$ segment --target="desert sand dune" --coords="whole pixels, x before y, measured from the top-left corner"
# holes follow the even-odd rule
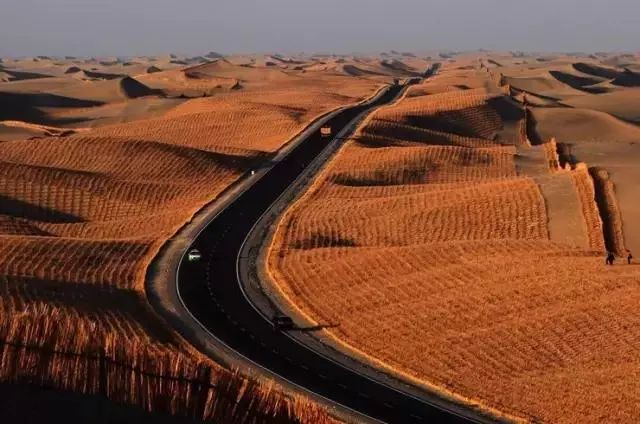
[[[515,89],[511,86],[511,97],[516,101],[522,104],[526,101],[528,105],[536,107],[560,107],[563,105],[558,100],[553,98],[534,94],[529,92]]]
[[[430,65],[425,61],[417,59],[410,65],[397,60],[388,60],[380,61],[379,58],[365,57],[333,57],[329,58],[324,58],[318,62],[305,64],[302,68],[306,71],[311,72],[334,72],[340,75],[344,75],[374,79],[386,82],[390,82],[394,78],[404,78],[411,77],[422,74]]]
[[[517,89],[546,97],[550,97],[556,99],[563,99],[569,97],[580,96],[585,94],[584,92],[570,86],[570,85],[560,81],[549,73],[545,71],[544,75],[525,77],[505,77],[504,82]]]
[[[43,125],[39,124],[34,124],[22,121],[5,120],[0,122],[0,131],[6,140],[23,140],[38,137],[51,137],[55,136],[62,137],[70,135],[83,129],[73,129]]]
[[[392,69],[390,70],[397,71],[407,73],[410,75],[416,76],[420,74],[414,70],[409,66],[403,62],[398,60],[384,60],[380,62],[382,67]]]
[[[370,75],[384,75],[384,74],[375,70],[367,69],[366,68],[347,64],[342,67],[342,70],[349,75],[355,76]]]
[[[82,69],[76,66],[70,66],[65,72],[65,74],[74,74],[82,71]]]
[[[601,87],[594,87],[595,85],[600,84],[604,80],[597,78],[593,78],[581,76],[577,76],[572,74],[551,70],[550,74],[559,81],[570,86],[575,89],[582,90],[592,94],[599,94],[608,91]]]
[[[640,127],[620,120],[606,113],[588,109],[566,108],[532,108],[531,112],[536,122],[535,129],[541,140],[547,140],[553,137],[557,138],[560,142],[575,143],[598,141],[603,142],[636,142],[640,140]]]
[[[12,120],[29,122],[55,126],[57,122],[55,118],[48,116],[39,108],[48,107],[64,108],[79,107],[89,107],[102,105],[102,103],[98,101],[79,99],[51,94],[31,94],[0,92],[0,120]]]
[[[442,132],[446,132],[466,137],[492,139],[503,129],[507,123],[503,118],[509,121],[519,120],[521,113],[511,110],[518,107],[506,103],[497,95],[488,92],[484,89],[466,90],[441,93],[429,96],[427,102],[423,96],[411,97],[418,93],[424,92],[417,87],[413,95],[409,95],[402,105],[396,108],[396,116],[389,119],[403,123]]]
[[[3,67],[2,72],[5,76],[6,81],[18,81],[35,79],[48,78],[52,76],[33,72],[15,71]]]
[[[611,80],[612,84],[614,85],[626,87],[636,87],[640,86],[640,74],[627,69],[622,71],[586,63],[577,63],[573,66],[581,72],[597,76]]]
[[[124,95],[128,98],[135,98],[162,94],[161,90],[154,90],[146,86],[135,79],[130,77],[126,77],[119,80],[120,88]]]
[[[576,62],[572,64],[573,72],[578,71],[583,75],[591,75],[605,80],[591,87],[605,88],[608,93],[563,99],[562,104],[576,108],[559,110],[557,114],[550,111],[534,110],[535,126],[539,134],[546,138],[553,132],[561,144],[562,149],[571,162],[585,162],[600,187],[600,192],[595,192],[603,217],[608,248],[626,257],[625,249],[639,250],[637,223],[640,218],[638,214],[637,167],[638,153],[636,148],[640,142],[639,127],[633,123],[638,122],[638,95],[634,80],[638,74],[629,69],[638,61],[635,55],[617,55],[601,54],[593,56],[590,62]]]
[[[573,143],[570,147],[571,154],[578,160],[583,161],[593,167],[599,167],[606,171],[611,181],[614,185],[615,195],[615,201],[619,210],[624,240],[620,242],[633,252],[640,251],[640,229],[638,225],[640,221],[640,202],[638,202],[638,183],[640,176],[640,168],[637,164],[640,157],[640,137],[634,142],[622,144],[613,142],[609,143],[596,142],[592,143],[584,141],[579,143]]]
[[[621,54],[619,55],[613,55],[604,59],[600,62],[607,66],[621,68],[636,67],[639,63],[639,56],[632,54]]]
[[[40,107],[40,110],[53,116],[59,121],[64,122],[66,126],[78,130],[125,123],[135,121],[160,117],[177,106],[185,102],[185,99],[175,98],[169,98],[153,96],[149,97],[129,98],[98,106],[83,108],[73,108],[69,109]]]
[[[383,108],[363,124],[356,138],[344,146],[304,196],[285,213],[269,251],[269,270],[282,302],[308,323],[335,322],[340,326],[324,331],[325,339],[367,362],[467,403],[519,420],[550,422],[635,422],[638,385],[631,363],[640,340],[640,333],[633,330],[640,318],[635,311],[640,294],[637,288],[638,271],[635,266],[604,267],[603,227],[595,201],[594,184],[585,166],[563,171],[557,164],[555,149],[539,146],[530,159],[541,161],[534,177],[527,174],[532,168],[518,166],[523,146],[503,146],[486,137],[508,121],[487,103],[496,96],[483,89],[434,94],[451,79],[480,78],[474,69],[460,70],[459,63],[444,68],[440,76],[414,89],[397,105]],[[624,201],[619,203],[621,214],[637,223],[637,166],[630,168],[639,129],[601,112],[568,108],[532,108],[536,128],[544,130],[542,140],[552,135],[574,143],[573,156],[596,164],[598,155],[612,158],[607,164],[623,183]],[[534,91],[570,93],[573,89],[548,75],[542,79],[518,78]],[[467,109],[471,105],[474,114],[461,114],[448,123],[434,122],[431,117]],[[473,138],[444,132],[454,124],[473,129]],[[538,64],[562,70],[567,59],[560,58],[561,67],[553,58]],[[608,148],[585,157],[595,144]],[[621,155],[611,155],[617,146],[625,146]],[[482,110],[494,110],[493,119]]]
[[[28,93],[32,94],[41,93],[47,93],[53,90],[60,89],[65,87],[77,85],[79,80],[68,75],[66,76],[45,78],[6,82],[0,82],[0,92],[23,93]]]
[[[239,79],[245,81],[263,81],[286,80],[292,78],[288,75],[279,69],[253,69],[249,67],[235,65],[224,59],[220,59],[184,70],[185,75],[194,74],[212,77],[219,77]]]
[[[467,73],[458,71],[439,75],[434,79],[434,83],[429,85],[421,86],[417,89],[410,92],[407,96],[420,96],[428,94],[436,94],[451,91],[469,90],[472,89],[484,88],[485,85],[483,73],[478,72],[477,77],[468,72]]]
[[[147,73],[155,73],[160,72],[163,70],[153,65],[149,67],[146,70]]]
[[[640,89],[636,88],[619,90],[610,93],[602,94],[595,96],[586,96],[570,99],[562,102],[575,108],[588,109],[604,112],[627,121],[640,122]]]
[[[114,79],[81,81],[77,84],[65,85],[59,88],[53,88],[47,91],[54,95],[80,99],[87,101],[100,102],[104,104],[116,102],[147,95],[158,95],[163,94],[159,91],[154,91],[143,83],[131,77],[121,77]]]
[[[249,68],[223,61],[147,74],[145,68],[163,61],[141,59],[130,65],[116,60],[94,59],[73,65],[67,61],[58,66],[61,77],[3,83],[0,87],[0,140],[12,130],[14,135],[0,144],[0,336],[4,354],[16,359],[5,363],[1,374],[33,383],[87,393],[101,392],[111,399],[161,412],[186,414],[198,409],[204,417],[229,422],[228,410],[242,397],[268,399],[268,403],[254,402],[255,416],[269,408],[280,416],[297,417],[298,422],[327,422],[326,413],[302,401],[282,398],[277,392],[248,380],[246,394],[233,392],[227,398],[212,386],[205,394],[209,406],[203,406],[197,387],[230,381],[229,388],[242,385],[245,378],[229,373],[195,351],[151,312],[143,288],[145,269],[162,244],[199,209],[244,174],[262,163],[314,118],[335,108],[359,101],[373,94],[382,84],[373,80],[337,75],[292,76],[280,70]],[[232,85],[242,78],[243,90],[228,89],[193,100],[162,98],[158,89],[179,91],[192,81],[210,86],[223,80]],[[119,69],[131,68],[140,75],[100,81],[83,81],[63,73],[72,66],[92,72],[117,74]],[[103,389],[96,370],[106,362],[111,385]],[[17,131],[42,138],[16,140]],[[10,367],[23,362],[38,365],[27,370]],[[24,344],[43,346],[47,349],[23,349]],[[166,401],[168,392],[180,402]],[[74,134],[72,127],[83,126]],[[55,345],[56,353],[46,350]]]
[[[79,71],[73,72],[68,72],[68,70],[64,73],[72,73],[75,77],[83,79],[94,80],[109,80],[120,79],[126,76],[122,74],[114,74],[85,70],[80,69]]]
[[[586,74],[597,76],[605,79],[612,80],[617,78],[620,74],[620,72],[614,69],[593,64],[589,63],[579,62],[572,65],[577,70]]]
[[[609,201],[614,200],[621,220],[612,229],[620,246],[640,253],[638,196],[640,128],[625,121],[636,121],[631,57],[597,56],[591,59],[562,55],[549,57],[481,53],[448,54],[440,75],[414,88],[396,105],[380,109],[367,120],[280,223],[269,256],[269,269],[285,302],[310,322],[336,322],[340,325],[322,333],[333,343],[361,359],[412,382],[495,413],[529,421],[558,422],[637,422],[636,360],[640,341],[636,266],[603,267],[604,231],[599,200],[602,195],[588,168],[606,169]],[[392,66],[382,66],[380,57],[350,56],[287,57],[272,55],[226,57],[203,63],[201,57],[67,59],[7,60],[3,67],[21,72],[47,73],[55,77],[0,83],[0,121],[0,156],[0,341],[51,346],[74,357],[10,347],[8,356],[39,367],[2,368],[3,376],[21,375],[35,383],[94,393],[100,389],[91,352],[102,352],[115,364],[108,370],[113,382],[106,394],[112,399],[173,413],[194,410],[192,385],[169,386],[178,403],[166,401],[168,387],[146,377],[152,373],[177,378],[222,380],[228,374],[195,352],[148,310],[142,285],[145,268],[161,244],[201,206],[271,155],[318,114],[371,95],[382,83],[423,70],[411,64],[423,60],[392,51],[384,58]],[[73,65],[84,71],[129,76],[101,81],[83,81],[63,73]],[[530,114],[527,128],[534,146],[529,146],[517,131],[523,123],[525,92]],[[141,364],[143,377],[131,379],[133,364]],[[208,392],[207,409],[219,398]],[[22,134],[43,138],[14,140]],[[164,99],[156,89],[177,97]],[[610,92],[591,95],[594,87]],[[163,71],[147,73],[152,65]]]

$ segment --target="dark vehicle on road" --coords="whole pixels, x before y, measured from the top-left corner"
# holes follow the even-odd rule
[[[272,322],[273,322],[274,329],[278,331],[284,331],[293,329],[295,327],[293,321],[290,317],[281,315],[274,317]]]

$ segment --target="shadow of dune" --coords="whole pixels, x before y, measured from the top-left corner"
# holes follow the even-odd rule
[[[364,69],[353,65],[348,64],[343,66],[343,69],[346,74],[353,76],[374,75],[385,75],[382,73],[376,72],[369,70]]]
[[[193,169],[189,172],[206,172],[212,163],[227,169],[235,171],[244,171],[249,168],[272,158],[274,154],[268,153],[258,153],[248,156],[237,155],[203,150],[192,147],[151,141],[135,141],[141,146],[143,150],[153,151],[154,150],[162,152],[187,160],[192,163]]]
[[[640,74],[637,73],[630,70],[626,69],[621,75],[612,81],[612,84],[619,86],[626,87],[640,87]]]
[[[546,143],[542,138],[537,130],[538,123],[534,115],[530,113],[527,120],[527,126],[526,131],[528,140],[530,141],[532,145],[540,145]]]
[[[5,68],[1,68],[3,72],[9,75],[11,81],[20,81],[24,80],[35,79],[52,78],[52,75],[41,74],[32,72],[18,71],[10,70]]]
[[[36,107],[49,107],[72,108],[84,108],[96,106],[101,106],[105,104],[104,102],[71,98],[52,94],[42,93],[16,93],[0,92],[0,101],[12,101],[12,106],[27,104]]]
[[[82,72],[82,70],[80,67],[74,66],[70,66],[72,67],[67,68],[64,73],[67,74],[72,74],[80,72]]]
[[[514,123],[518,122],[524,118],[524,111],[518,105],[511,101],[505,96],[501,96],[487,100],[487,104],[496,111],[503,122],[508,123]]]
[[[422,145],[444,145],[449,146],[461,144],[452,141],[452,134],[446,132],[433,130],[405,124],[400,124],[391,120],[378,119],[376,120],[384,125],[370,125],[363,129],[363,136],[359,136],[355,142],[365,147],[374,148],[400,146],[405,146],[405,143],[416,143]]]
[[[41,387],[31,384],[11,382],[13,383],[1,382],[0,387],[0,422],[29,424],[38,423],[103,423],[170,424],[197,424],[201,423],[189,417],[173,416],[156,413],[151,413],[140,407],[114,402],[101,395],[80,394],[76,392],[64,390],[56,390],[49,387]]]
[[[105,317],[111,317],[115,314],[125,320],[133,321],[143,328],[148,335],[160,342],[172,342],[176,341],[170,330],[165,326],[150,313],[146,300],[135,291],[110,287],[104,287],[88,284],[80,284],[61,281],[22,277],[6,277],[0,279],[0,292],[7,293],[10,297],[27,304],[41,303],[71,308],[83,315],[89,316],[99,322]]]
[[[136,98],[155,95],[164,95],[164,91],[157,89],[152,89],[133,78],[129,77],[124,77],[119,83],[121,89],[127,98]]]
[[[431,116],[423,115],[410,115],[406,116],[406,122],[412,126],[433,130],[438,132],[454,134],[465,137],[476,137],[485,138],[486,134],[479,133],[469,120],[461,118],[462,116],[473,113],[475,108],[469,108],[447,112],[438,112]]]
[[[367,133],[369,134],[360,135],[353,138],[353,142],[359,146],[373,149],[391,147],[401,147],[406,146],[406,142],[413,142],[410,140],[406,140],[404,137],[400,138],[396,138],[389,136],[382,135],[378,135],[374,133]]]
[[[476,106],[441,112],[430,115],[406,115],[404,123],[414,127],[471,138],[477,138],[492,139],[496,130],[508,123],[515,123],[523,118],[524,113],[519,106],[504,96],[490,98],[483,104]]]
[[[383,186],[390,185],[396,185],[398,184],[393,184],[386,181],[382,178],[375,178],[355,177],[348,175],[337,175],[331,178],[331,182],[335,184],[344,186],[353,187]]]
[[[335,175],[329,180],[333,183],[339,185],[353,187],[387,186],[410,185],[425,184],[428,174],[433,168],[429,169],[422,167],[403,168],[398,173],[391,170],[382,170],[374,171],[372,176],[354,176],[347,173]]]
[[[574,69],[586,74],[592,75],[611,80],[611,84],[624,87],[636,87],[640,86],[640,74],[627,69],[623,71],[584,63],[575,63],[573,65]]]
[[[126,75],[122,74],[113,74],[94,71],[88,70],[84,70],[85,75],[91,78],[101,79],[106,80],[111,80],[126,77]]]
[[[0,234],[3,235],[26,236],[30,236],[49,237],[54,235],[41,229],[34,225],[32,221],[21,219],[11,216],[0,216]]]
[[[105,105],[104,102],[78,99],[43,93],[16,93],[0,92],[0,120],[15,120],[53,126],[63,123],[72,123],[85,121],[82,119],[56,119],[51,117],[40,109],[40,107],[63,108],[85,108]]]
[[[340,237],[336,238],[332,235],[326,235],[318,233],[314,233],[309,238],[302,240],[298,240],[292,243],[291,247],[295,249],[308,250],[316,248],[337,247],[356,247],[357,243],[353,240]]]
[[[5,196],[0,195],[0,214],[44,222],[59,223],[80,223],[85,221],[81,218],[73,215],[32,204]]]
[[[408,76],[421,76],[422,74],[413,70],[405,64],[401,62],[393,60],[392,61],[386,60],[380,62],[381,66],[390,70],[400,72]]]
[[[562,72],[558,71],[550,71],[550,73],[554,78],[560,82],[570,86],[572,88],[586,92],[592,94],[600,94],[608,92],[610,90],[604,87],[589,87],[602,81],[594,78],[584,77],[577,76]]]
[[[619,76],[619,72],[614,69],[599,66],[580,62],[572,64],[573,68],[582,73],[594,76],[611,80],[616,78]]]

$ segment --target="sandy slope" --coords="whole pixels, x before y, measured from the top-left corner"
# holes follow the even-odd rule
[[[311,322],[339,324],[324,333],[354,355],[422,385],[497,413],[535,422],[636,422],[639,387],[635,361],[640,335],[635,329],[640,319],[636,305],[640,298],[638,265],[604,267],[602,226],[594,202],[593,184],[585,170],[560,171],[552,160],[555,150],[546,147],[529,160],[540,160],[540,166],[517,166],[515,156],[521,146],[504,146],[488,139],[506,123],[502,117],[488,119],[489,97],[474,97],[474,89],[431,95],[441,83],[461,78],[460,69],[445,69],[438,78],[414,89],[399,105],[380,110],[361,130],[360,135],[345,146],[304,197],[289,209],[279,226],[269,257],[269,269],[281,293],[300,314]],[[535,110],[537,123],[560,131],[563,127],[577,129],[601,114],[560,108]],[[631,128],[608,115],[579,137],[592,133],[634,137]],[[433,118],[456,111],[453,128],[471,128],[464,133],[447,133],[441,121]],[[581,233],[572,241],[563,243],[569,234],[555,234],[563,221]],[[636,215],[626,192],[620,208],[627,217]],[[560,123],[548,123],[555,112],[573,114],[560,116]],[[573,190],[573,201],[563,205],[562,196]],[[556,184],[544,186],[538,178],[555,179]],[[470,77],[477,78],[478,70],[468,69]],[[616,143],[605,143],[615,151]]]
[[[640,88],[631,88],[598,95],[585,96],[565,101],[564,103],[573,107],[601,111],[625,120],[640,123]]]
[[[532,108],[532,115],[536,121],[535,130],[544,139],[555,137],[561,142],[578,143],[589,141],[612,142],[629,142],[640,141],[640,127],[620,120],[606,113],[588,109],[566,108]]]
[[[369,97],[380,85],[380,81],[331,73],[286,72],[280,69],[245,67],[221,60],[203,65],[183,65],[178,69],[111,79],[86,81],[61,72],[56,78],[33,79],[0,84],[0,93],[12,103],[2,103],[0,134],[0,150],[0,341],[54,346],[61,352],[77,352],[73,364],[62,354],[46,355],[37,350],[14,349],[5,354],[40,366],[21,371],[23,378],[80,391],[94,392],[91,354],[102,349],[123,365],[140,364],[146,373],[188,378],[214,375],[218,368],[197,354],[150,312],[144,297],[143,280],[145,269],[161,244],[202,206],[254,166],[258,166],[315,117],[330,110]],[[161,385],[142,379],[115,378],[109,395],[131,403],[144,403],[147,408],[191,413],[192,409],[188,386]],[[111,74],[133,66],[114,61],[65,60],[57,67],[67,69],[71,63]],[[195,84],[210,91],[205,98],[170,98]],[[145,67],[155,64],[166,70],[166,61],[138,58]],[[13,376],[18,372],[5,360],[2,375]],[[26,61],[6,61],[3,66],[27,67]],[[168,391],[185,402],[166,403]],[[60,133],[68,127],[83,127],[77,134]],[[220,81],[234,81],[233,85],[215,89]],[[50,69],[52,60],[43,65],[38,70]]]

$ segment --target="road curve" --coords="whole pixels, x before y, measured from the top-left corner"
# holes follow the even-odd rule
[[[258,176],[255,181],[243,191],[238,193],[225,208],[217,212],[199,232],[190,246],[183,244],[183,253],[194,247],[202,252],[203,260],[195,263],[188,262],[183,256],[176,273],[176,293],[181,305],[175,305],[175,310],[183,307],[200,326],[200,330],[178,329],[188,340],[199,339],[193,344],[204,351],[202,339],[213,338],[218,346],[222,344],[229,353],[252,367],[264,369],[268,374],[286,385],[305,390],[329,404],[338,405],[351,412],[351,416],[364,421],[398,423],[459,423],[476,422],[473,414],[460,414],[459,409],[447,409],[367,377],[307,348],[283,333],[274,331],[272,325],[253,306],[243,292],[237,268],[244,241],[258,220],[287,188],[327,146],[327,139],[322,139],[317,128],[310,133],[283,158]],[[327,118],[335,133],[343,128],[346,136],[351,134],[362,117],[377,107],[393,101],[407,88],[403,86],[392,86],[371,102],[343,109]],[[175,324],[181,315],[174,310],[162,314]],[[155,306],[154,295],[153,290],[149,298]]]

